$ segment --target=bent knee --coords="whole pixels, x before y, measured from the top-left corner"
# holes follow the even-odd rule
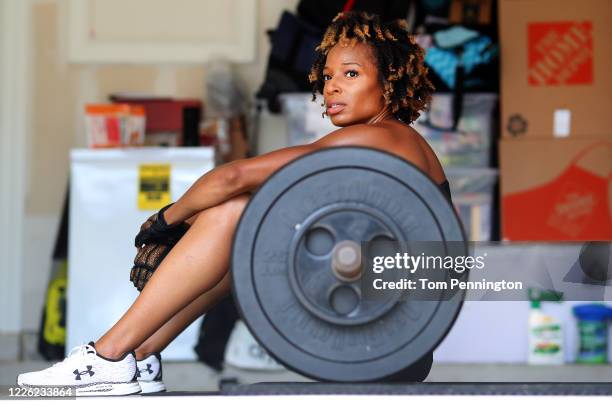
[[[250,194],[242,194],[229,199],[217,206],[218,209],[225,212],[230,212],[234,214],[241,215],[250,199]]]
[[[229,199],[213,207],[207,209],[200,213],[195,221],[209,221],[211,218],[216,219],[224,219],[233,218],[238,219],[241,215],[250,199],[250,194],[243,194]],[[207,217],[207,220],[203,219]]]

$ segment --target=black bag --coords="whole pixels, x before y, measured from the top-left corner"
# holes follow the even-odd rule
[[[320,28],[305,22],[289,12],[285,11],[282,15],[278,26],[274,31],[268,32],[271,42],[271,50],[264,82],[255,97],[268,100],[268,110],[276,113],[280,112],[280,106],[277,98],[279,94],[290,92],[307,92],[312,88],[308,81],[308,74],[315,57],[315,48],[321,41],[324,31]]]
[[[300,18],[324,30],[338,13],[342,11],[357,10],[379,15],[382,21],[385,22],[401,18],[406,18],[411,3],[419,3],[415,0],[330,0],[301,0],[298,5],[297,12]]]
[[[223,367],[224,356],[226,347],[235,324],[239,317],[232,295],[230,295],[217,304],[207,313],[201,326],[198,342],[194,348],[199,360],[216,370],[221,371]]]
[[[59,229],[57,234],[51,262],[51,272],[48,283],[44,305],[41,318],[37,347],[39,354],[46,360],[60,360],[65,358],[66,326],[66,300],[68,257],[69,201],[69,192],[67,189],[65,197]]]

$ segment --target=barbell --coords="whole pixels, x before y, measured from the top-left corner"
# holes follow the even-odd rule
[[[363,290],[363,243],[370,241],[437,241],[443,243],[466,240],[459,218],[437,185],[417,167],[394,155],[378,150],[359,147],[338,147],[321,150],[298,158],[275,172],[253,195],[242,215],[234,237],[231,260],[233,294],[241,316],[255,338],[280,363],[299,373],[318,380],[349,382],[381,380],[404,370],[433,350],[447,334],[459,313],[463,300],[463,294],[419,300],[403,293],[389,294],[375,300],[366,296]]]

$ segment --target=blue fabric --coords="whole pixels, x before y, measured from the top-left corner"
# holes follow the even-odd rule
[[[427,50],[425,60],[427,64],[440,78],[449,88],[454,89],[456,82],[456,70],[459,63],[459,58],[455,49],[444,49],[437,47],[432,47]],[[488,63],[496,57],[499,51],[497,44],[493,45],[491,39],[485,36],[481,36],[465,43],[461,60],[466,78],[479,65]],[[474,78],[471,83],[466,81],[466,89],[471,85],[478,86],[482,80]]]
[[[454,26],[448,29],[437,31],[433,36],[438,47],[443,48],[454,48],[478,37],[480,34],[476,31],[468,29],[462,26]]]

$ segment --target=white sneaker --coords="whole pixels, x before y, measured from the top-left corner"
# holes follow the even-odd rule
[[[17,385],[24,387],[58,387],[73,388],[75,396],[97,396],[126,395],[139,393],[141,389],[136,376],[137,371],[135,357],[133,352],[126,353],[120,360],[112,360],[105,358],[97,353],[94,347],[95,343],[91,342],[87,345],[82,345],[73,348],[65,359],[44,370],[20,374],[17,378]]]
[[[137,378],[142,390],[141,394],[161,392],[166,391],[166,387],[162,380],[162,370],[161,357],[160,353],[153,353],[142,360],[137,360]]]

